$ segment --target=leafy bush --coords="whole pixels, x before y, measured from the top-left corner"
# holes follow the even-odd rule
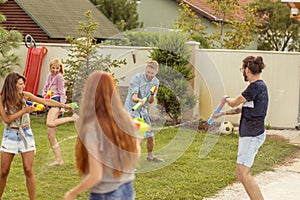
[[[197,99],[195,95],[191,94],[191,88],[189,88],[190,81],[195,77],[192,71],[192,66],[189,64],[190,52],[186,44],[187,38],[185,34],[177,32],[171,32],[169,33],[165,33],[160,35],[157,46],[153,48],[150,57],[155,60],[160,64],[159,72],[157,76],[160,81],[160,85],[157,96],[158,104],[163,107],[164,110],[173,121],[173,125],[174,124],[180,123],[182,114],[193,108],[196,103]]]

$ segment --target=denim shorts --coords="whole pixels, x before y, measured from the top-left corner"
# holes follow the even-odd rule
[[[237,162],[239,164],[245,165],[246,166],[250,168],[253,165],[255,157],[259,149],[262,145],[264,142],[266,138],[266,134],[264,131],[264,133],[255,137],[239,137],[238,151]]]
[[[50,98],[55,101],[60,102],[60,96],[55,96],[53,97]],[[57,108],[58,110],[62,109],[60,107],[52,106],[47,107],[50,109],[51,108]],[[64,113],[62,113],[57,117],[59,118],[63,117]]]
[[[53,97],[50,98],[55,101],[60,102],[60,96],[55,96]],[[53,106],[49,106],[49,109],[53,107],[53,108],[57,108],[60,109],[60,107]]]
[[[22,153],[32,151],[36,151],[34,136],[30,127],[29,126],[23,129],[27,142],[27,147],[26,149],[25,144],[19,131],[19,130],[16,129],[6,128],[4,130],[1,147],[1,151],[14,154]]]
[[[131,181],[122,185],[118,188],[115,190],[111,192],[100,194],[102,193],[95,193],[91,192],[89,196],[89,200],[134,200],[135,198],[135,193],[133,187],[132,181]]]

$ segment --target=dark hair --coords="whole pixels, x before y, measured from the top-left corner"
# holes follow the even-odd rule
[[[12,109],[21,110],[23,103],[24,105],[23,94],[19,94],[17,89],[16,85],[19,79],[22,79],[24,82],[25,84],[25,77],[18,73],[14,72],[10,72],[6,77],[4,81],[2,89],[0,94],[1,96],[3,106],[6,107],[6,108],[8,112]]]
[[[260,74],[265,67],[265,65],[263,61],[263,58],[260,56],[255,57],[253,56],[250,56],[246,57],[243,61],[243,68],[249,68],[250,71],[254,74]]]

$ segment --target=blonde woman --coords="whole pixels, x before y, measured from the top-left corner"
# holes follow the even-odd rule
[[[60,115],[65,112],[65,108],[54,107],[50,107],[47,116],[47,134],[50,145],[54,153],[55,157],[55,161],[47,165],[51,166],[62,165],[64,164],[61,154],[60,150],[59,145],[56,139],[56,127],[60,125],[68,122],[72,122],[78,119],[78,117],[75,113],[72,117],[59,118]],[[56,58],[51,60],[49,66],[49,70],[50,72],[47,77],[46,82],[44,86],[42,96],[46,97],[48,91],[51,91],[51,99],[52,99],[58,102],[65,103],[67,98],[65,92],[64,83],[64,79],[63,75],[64,73],[63,66],[60,60]]]

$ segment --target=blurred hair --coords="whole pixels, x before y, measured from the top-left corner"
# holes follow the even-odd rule
[[[243,68],[249,68],[249,69],[252,73],[253,74],[260,74],[265,67],[265,64],[263,62],[263,58],[260,56],[255,57],[253,56],[250,56],[246,57],[243,61]]]
[[[24,104],[23,94],[18,93],[18,90],[16,86],[19,79],[22,79],[24,82],[25,84],[25,77],[18,73],[14,72],[10,72],[5,78],[1,92],[1,97],[3,106],[6,107],[8,112],[12,109],[16,110],[20,110]]]
[[[128,172],[135,168],[138,162],[138,144],[135,135],[135,129],[132,118],[124,108],[114,79],[110,74],[98,71],[94,71],[89,77],[86,82],[82,99],[80,105],[79,132],[79,136],[77,140],[76,151],[76,158],[77,168],[80,175],[84,174],[88,172],[88,162],[87,151],[91,154],[104,165],[114,169],[114,178],[119,178],[123,172]],[[97,138],[101,144],[97,151],[93,153],[91,148],[90,150],[88,141],[89,137],[87,130],[94,121],[99,126],[96,128],[97,134]],[[98,157],[95,155],[101,155]]]

